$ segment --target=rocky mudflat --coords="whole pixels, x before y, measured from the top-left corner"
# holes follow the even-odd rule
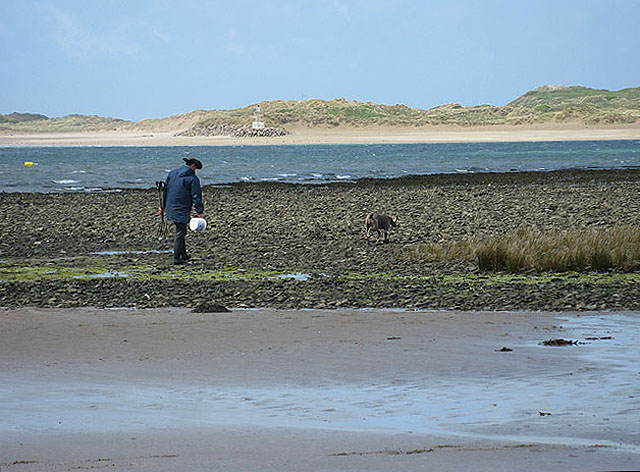
[[[172,238],[159,240],[156,189],[87,193],[46,194],[0,193],[0,306],[195,306],[200,303],[217,303],[232,307],[393,307],[427,309],[524,309],[563,310],[640,309],[640,275],[614,273],[553,274],[537,273],[508,274],[479,272],[475,260],[418,260],[411,250],[423,243],[440,243],[505,234],[524,226],[546,229],[608,228],[619,225],[639,225],[640,170],[592,170],[526,173],[412,176],[393,180],[363,180],[356,183],[305,185],[262,183],[204,187],[206,231],[188,234],[187,244],[194,261],[183,267],[172,266]],[[364,219],[369,211],[395,214],[399,222],[387,244],[365,240]]]

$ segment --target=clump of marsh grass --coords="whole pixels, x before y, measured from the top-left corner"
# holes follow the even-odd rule
[[[409,254],[409,258],[428,261],[438,261],[447,260],[454,261],[458,260],[467,261],[471,261],[475,259],[475,252],[480,242],[475,238],[458,241],[451,241],[439,243],[428,243],[420,244],[411,248]]]
[[[514,232],[508,234],[441,244],[425,244],[413,249],[412,257],[424,260],[476,260],[479,270],[516,272],[530,270],[543,272],[584,271],[605,271],[613,269],[623,269],[629,264],[640,260],[640,226],[618,226],[609,229],[551,230],[543,230],[523,227]]]

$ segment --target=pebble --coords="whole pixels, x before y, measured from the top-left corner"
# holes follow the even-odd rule
[[[640,189],[640,171],[631,169],[616,171],[564,171],[560,172],[415,176],[391,180],[366,179],[356,183],[304,186],[273,183],[204,187],[205,216],[210,215],[211,230],[187,235],[187,246],[195,261],[177,273],[171,264],[171,254],[148,253],[141,256],[91,256],[90,252],[110,250],[170,250],[172,238],[159,241],[155,232],[158,222],[156,189],[115,193],[65,194],[30,194],[0,193],[0,259],[7,261],[1,268],[41,263],[76,265],[79,269],[106,261],[117,271],[128,265],[152,267],[156,278],[64,279],[45,278],[21,282],[0,279],[0,298],[2,306],[185,306],[195,300],[211,300],[229,307],[279,306],[284,307],[404,307],[503,310],[640,310],[640,283],[586,284],[568,276],[553,277],[540,284],[489,283],[483,278],[468,279],[478,273],[474,261],[426,261],[410,256],[415,245],[507,233],[525,225],[541,228],[609,227],[623,224],[640,225],[640,213],[634,210]],[[304,280],[187,280],[203,270],[324,274]],[[364,238],[364,218],[371,211],[398,215],[399,226],[390,233],[390,244],[373,244]],[[25,208],[29,208],[29,226],[14,226],[23,217]],[[185,274],[172,278],[160,279],[164,274]]]

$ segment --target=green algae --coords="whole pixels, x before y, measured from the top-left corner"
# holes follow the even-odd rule
[[[61,279],[87,277],[107,272],[106,268],[90,267],[80,268],[76,267],[54,266],[45,265],[47,266],[29,266],[7,267],[0,268],[0,280],[5,281],[35,281],[45,279]]]
[[[158,267],[150,265],[99,265],[73,266],[47,263],[43,265],[22,265],[7,267],[0,267],[0,281],[34,281],[50,279],[97,278],[114,278],[127,277],[140,280],[175,280],[212,281],[257,281],[280,280],[284,277],[293,276],[302,272],[295,270],[273,271],[232,269],[226,270],[210,269],[200,266],[182,266]]]
[[[517,284],[540,285],[554,283],[601,284],[611,284],[640,283],[640,273],[581,273],[573,272],[530,274],[490,273],[477,274],[473,273],[468,273],[437,275],[413,275],[386,273],[361,273],[351,272],[335,277],[344,279],[361,280],[431,281],[447,285],[513,285]]]
[[[155,279],[179,279],[201,281],[253,281],[274,280],[278,279],[278,276],[288,272],[282,272],[255,270],[241,270],[229,269],[231,270],[208,269],[200,267],[188,267],[178,267],[155,273],[147,273],[142,275],[142,278]]]
[[[91,263],[84,263],[77,261],[60,261],[26,265],[0,266],[0,281],[33,281],[57,279],[110,278],[125,277],[138,280],[180,280],[226,282],[254,282],[271,281],[308,283],[320,280],[349,281],[357,281],[420,282],[434,285],[449,286],[481,286],[486,287],[512,285],[546,285],[550,284],[563,285],[613,285],[640,284],[640,273],[581,273],[573,272],[551,273],[528,273],[522,274],[500,273],[416,274],[399,274],[392,272],[362,272],[328,273],[297,268],[277,270],[247,269],[215,269],[200,265],[172,266],[156,266],[149,264],[121,264],[105,261],[95,261]]]

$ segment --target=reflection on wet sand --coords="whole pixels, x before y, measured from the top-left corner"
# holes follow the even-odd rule
[[[1,431],[5,441],[43,437],[99,435],[138,435],[158,431],[218,431],[238,427],[264,430],[339,431],[351,434],[409,435],[485,444],[538,444],[569,448],[591,448],[595,445],[617,454],[640,454],[637,419],[640,409],[637,361],[640,354],[640,330],[633,314],[581,314],[418,312],[373,310],[297,311],[243,310],[205,315],[176,310],[20,310],[1,311],[7,341],[0,349],[5,368],[0,371],[2,387],[0,391]],[[539,343],[552,336],[578,340],[577,344],[555,347]]]

